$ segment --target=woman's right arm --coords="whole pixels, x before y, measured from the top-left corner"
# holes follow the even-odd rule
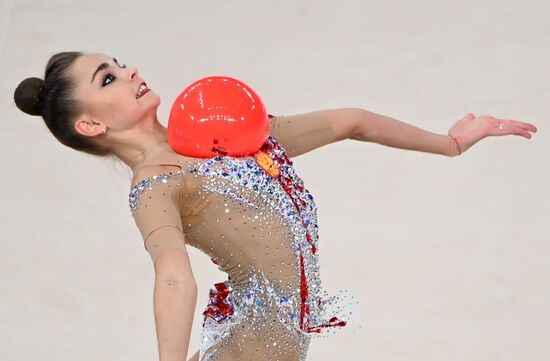
[[[188,350],[197,295],[197,286],[194,278],[185,244],[184,234],[178,228],[171,226],[164,226],[154,231],[145,241],[146,248],[152,259],[155,271],[154,300],[154,312],[160,361],[186,361]]]

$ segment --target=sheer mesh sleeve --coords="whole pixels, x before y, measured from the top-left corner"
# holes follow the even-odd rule
[[[177,188],[177,181],[175,175],[162,174],[162,175],[151,177],[143,180],[136,186],[132,188],[130,195],[130,206],[133,218],[137,226],[141,233],[145,249],[149,251],[147,244],[150,244],[157,234],[162,234],[162,232],[155,232],[159,229],[165,227],[174,227],[178,229],[182,232],[182,224]]]
[[[334,142],[335,138],[333,130],[330,124],[330,120],[338,110],[322,110],[302,114],[282,116],[284,115],[274,116],[269,113],[270,123],[270,135],[274,137],[284,146],[287,156],[294,157],[308,152],[323,145]]]

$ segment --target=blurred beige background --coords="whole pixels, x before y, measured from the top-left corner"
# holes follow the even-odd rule
[[[440,361],[469,360],[550,360],[550,201],[550,143],[547,136],[549,125],[550,3],[546,1],[436,1],[210,1],[76,1],[1,0],[0,5],[0,99],[3,196],[0,217],[2,229],[0,321],[0,359],[8,361],[106,360],[131,361],[158,360],[152,298],[154,271],[128,207],[130,174],[121,163],[99,159],[65,148],[50,135],[41,118],[26,116],[13,105],[13,89],[27,76],[42,76],[48,58],[56,52],[74,50],[106,53],[138,69],[151,88],[163,97],[159,117],[166,126],[171,102],[184,87],[203,76],[223,74],[239,78],[257,91],[272,114],[285,115],[346,106],[360,107],[404,121],[434,132],[446,134],[449,127],[467,112],[533,122],[539,128],[531,140],[516,136],[486,138],[460,157],[452,158],[349,140],[329,145],[294,159],[296,168],[318,203],[322,277],[328,292],[350,287],[360,296],[363,327],[356,333],[349,332],[312,342],[308,360]],[[205,255],[190,250],[199,291],[191,350],[198,348],[201,318],[210,285],[225,279]]]

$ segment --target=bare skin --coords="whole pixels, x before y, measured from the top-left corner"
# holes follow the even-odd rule
[[[85,54],[76,61],[71,70],[78,85],[75,96],[84,104],[84,112],[75,122],[75,129],[83,135],[101,138],[104,143],[112,148],[112,152],[134,171],[141,165],[165,152],[172,152],[167,140],[167,129],[158,122],[157,111],[161,98],[152,89],[141,98],[136,99],[136,93],[143,80],[135,67],[120,67],[111,57],[104,54]],[[488,136],[519,135],[529,139],[532,133],[538,129],[532,124],[510,119],[501,119],[488,115],[476,116],[468,112],[464,117],[453,124],[449,131],[459,142],[463,152],[480,140]],[[390,146],[403,147],[398,143],[400,137],[406,141],[402,130],[413,127],[375,113],[364,111],[361,117],[357,117],[354,125],[342,128],[343,121],[334,116],[331,125],[335,131],[336,139],[352,139],[375,142]],[[109,64],[109,68],[99,72],[91,84],[92,75],[99,65],[104,62]],[[449,137],[449,147],[451,154],[455,146]],[[423,148],[402,147],[407,149],[424,151]],[[392,142],[384,139],[392,137]],[[502,122],[503,128],[498,128]]]
[[[75,129],[83,135],[101,138],[102,142],[111,147],[112,153],[134,170],[140,165],[164,151],[169,151],[170,147],[167,142],[167,129],[158,122],[157,111],[161,98],[152,90],[136,100],[136,94],[140,85],[144,80],[140,77],[136,68],[132,67],[123,67],[114,62],[112,57],[102,54],[86,54],[76,60],[70,71],[78,85],[75,95],[82,103],[84,108],[83,112],[75,122]],[[101,63],[108,63],[110,67],[97,73],[92,83],[92,75]]]
[[[160,124],[157,117],[157,110],[161,99],[152,89],[138,98],[137,93],[143,80],[138,74],[137,69],[119,65],[113,58],[102,54],[85,54],[77,59],[69,71],[77,85],[74,95],[84,107],[82,113],[75,121],[74,128],[82,135],[98,138],[111,149],[112,153],[130,167],[133,173],[142,165],[167,153],[174,153],[167,142],[167,129]],[[173,243],[177,241],[178,247],[168,247],[151,255],[155,268],[154,306],[160,361],[179,360],[187,355],[197,294],[195,281],[185,247],[184,236],[171,227],[159,230],[158,234],[162,234],[162,242]],[[95,73],[99,66],[106,62],[108,67]],[[190,360],[198,360],[197,353]]]
[[[136,68],[121,66],[111,57],[104,54],[86,54],[77,59],[69,71],[77,84],[74,96],[83,104],[83,112],[75,121],[74,127],[80,134],[97,138],[111,149],[113,154],[124,162],[136,176],[136,170],[142,166],[175,154],[167,141],[168,135],[167,129],[158,121],[157,110],[160,104],[160,97],[152,89],[140,98],[135,97],[140,85],[145,80],[140,77]],[[279,125],[296,128],[299,124],[304,133],[294,132],[295,139],[284,138],[284,129],[280,129],[282,143],[295,150],[293,156],[304,153],[322,145],[345,139],[367,141],[398,148],[435,153],[452,157],[457,156],[455,142],[446,135],[436,134],[386,116],[360,109],[347,109],[327,110],[285,117]],[[157,328],[162,361],[179,360],[182,354],[186,355],[191,331],[191,322],[195,305],[196,289],[186,286],[169,292],[165,290],[156,294],[160,304],[181,300],[174,308],[159,306],[158,319],[170,314],[170,321],[158,321]],[[468,112],[464,117],[453,124],[448,133],[460,143],[462,153],[487,136],[516,135],[531,139],[530,132],[538,131],[534,125],[510,119],[499,119],[489,115],[475,116]],[[182,284],[193,285],[194,281],[188,262],[186,252],[173,251],[155,255],[154,259],[165,260],[155,263],[158,279],[173,278],[184,280]],[[331,131],[322,133],[326,137],[319,137],[309,149],[299,148],[297,143],[313,129],[322,126],[330,127]],[[98,72],[92,82],[92,77],[97,68],[105,62],[109,67]],[[179,310],[181,318],[174,320],[171,310]],[[166,239],[170,237],[181,241],[181,234],[167,234]],[[176,274],[172,269],[182,269],[183,264],[188,272]],[[188,360],[199,361],[198,351]],[[180,307],[182,302],[185,306],[185,311]]]

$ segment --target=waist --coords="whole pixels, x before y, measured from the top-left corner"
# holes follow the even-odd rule
[[[269,280],[264,274],[254,274],[247,281],[236,283],[230,277],[227,281],[215,284],[214,288],[210,290],[207,307],[203,313],[205,322],[209,317],[218,323],[231,322],[240,322],[250,318],[261,319],[266,318],[293,326],[299,327],[300,306],[300,290],[294,283],[288,284],[283,284]]]

